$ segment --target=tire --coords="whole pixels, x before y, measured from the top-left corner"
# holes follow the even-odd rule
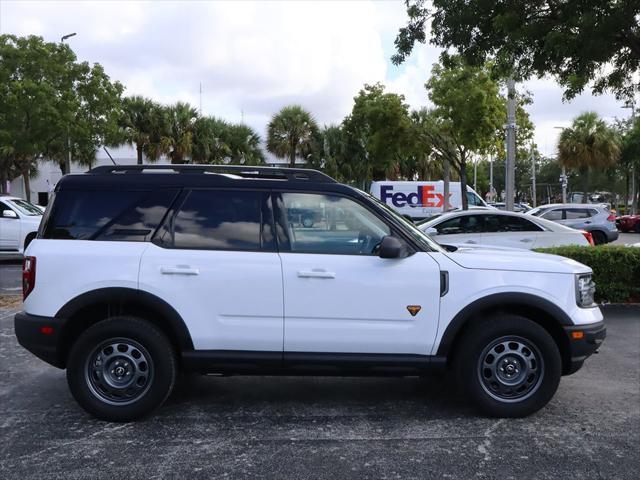
[[[556,392],[561,377],[562,365],[560,353],[555,341],[544,328],[529,319],[515,315],[501,314],[486,319],[473,325],[464,335],[456,351],[457,355],[455,366],[459,384],[482,412],[492,417],[522,417],[532,414],[547,404]]]
[[[595,245],[607,244],[607,239],[606,235],[602,232],[597,230],[591,232],[594,242]]]
[[[78,403],[89,413],[100,419],[118,422],[125,422],[141,418],[161,406],[170,394],[176,381],[177,369],[176,355],[168,339],[158,328],[146,321],[136,317],[116,316],[99,322],[85,330],[72,346],[67,363],[67,380],[71,393]]]

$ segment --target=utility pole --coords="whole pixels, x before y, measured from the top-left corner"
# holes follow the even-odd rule
[[[493,156],[491,153],[490,158],[490,177],[489,184],[490,182],[489,189],[491,202],[495,202],[494,190],[493,177]]]
[[[64,174],[69,174],[71,166],[72,160],[71,142],[70,135],[70,127],[68,124],[67,129],[67,157],[63,166]],[[76,35],[76,33],[74,32],[69,34],[62,36],[60,42],[62,44],[68,39]]]
[[[536,207],[537,205],[536,190],[536,173],[535,156],[534,154],[533,143],[530,148],[531,155],[532,169],[532,207]]]
[[[477,192],[477,159],[475,159],[474,162],[474,179],[473,183],[474,187],[473,186],[475,192]]]
[[[515,82],[513,78],[509,78],[507,82],[508,95],[507,102],[507,125],[505,126],[506,132],[506,150],[505,181],[506,205],[505,209],[508,211],[514,211],[515,181],[515,150],[516,116],[516,101]]]
[[[636,163],[632,162],[630,176],[631,174],[631,201],[632,199],[631,208],[631,214],[635,216],[637,209],[637,205],[636,182],[636,171],[635,164]],[[635,103],[633,100],[628,103],[621,108],[630,108],[632,113],[631,112],[632,126],[635,121]],[[625,211],[628,205],[628,199],[625,199]]]

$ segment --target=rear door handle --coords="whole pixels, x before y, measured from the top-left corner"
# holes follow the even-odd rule
[[[468,240],[464,243],[471,244],[477,244],[477,242],[473,240]]]
[[[199,275],[199,269],[188,267],[190,266],[161,266],[160,270],[162,274],[177,275]]]
[[[323,270],[302,270],[297,272],[297,276],[301,278],[319,278],[332,279],[336,276],[335,272],[331,272]]]
[[[521,240],[520,238],[520,242],[528,243],[533,242],[533,239],[529,238],[522,238]]]

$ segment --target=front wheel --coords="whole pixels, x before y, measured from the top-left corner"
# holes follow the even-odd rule
[[[175,383],[177,368],[175,354],[171,345],[165,335],[153,325],[144,320],[134,317],[120,316],[100,321],[82,333],[71,349],[67,364],[67,379],[70,390],[76,400],[86,411],[103,420],[116,421],[130,421],[144,416],[160,406],[170,394]]]
[[[556,392],[561,375],[562,365],[559,350],[553,339],[545,329],[531,320],[520,316],[503,314],[489,318],[472,326],[462,339],[457,352],[456,367],[459,381],[461,385],[484,413],[491,416],[502,417],[520,417],[532,414],[547,404]]]

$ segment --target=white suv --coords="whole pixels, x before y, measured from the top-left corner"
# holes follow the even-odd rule
[[[17,197],[5,196],[0,196],[0,250],[5,251],[22,253],[26,247],[36,236],[42,216],[42,210],[37,206]]]
[[[28,247],[24,263],[24,312],[15,316],[15,328],[19,343],[42,359],[67,371],[68,384],[76,400],[88,411],[103,419],[125,421],[137,418],[160,406],[170,393],[179,370],[223,374],[308,375],[421,375],[431,371],[455,372],[461,384],[485,414],[500,416],[523,416],[542,408],[554,395],[561,376],[575,372],[604,339],[606,331],[599,308],[594,303],[590,268],[565,258],[527,252],[445,251],[402,217],[365,193],[338,183],[320,172],[295,169],[188,165],[99,167],[85,174],[65,176],[56,186],[55,197],[43,220],[39,235]]]

